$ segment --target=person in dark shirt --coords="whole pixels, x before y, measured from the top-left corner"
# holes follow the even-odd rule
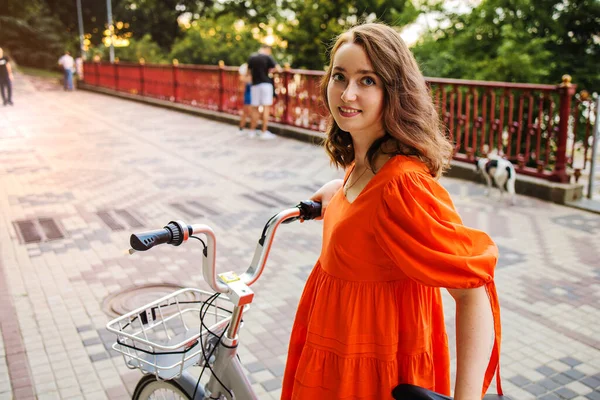
[[[9,105],[13,105],[12,98],[12,87],[11,83],[13,79],[13,75],[11,66],[8,58],[4,56],[2,47],[0,48],[0,90],[4,106]]]
[[[262,45],[258,53],[255,53],[250,56],[247,63],[252,80],[251,93],[251,102],[253,109],[250,125],[250,137],[258,136],[261,139],[269,140],[277,137],[267,130],[268,124],[268,118],[270,113],[270,109],[273,104],[274,92],[273,84],[268,75],[270,69],[279,67],[271,55],[271,47],[267,45]],[[263,106],[262,119],[262,131],[258,132],[256,128],[259,115],[259,107]]]

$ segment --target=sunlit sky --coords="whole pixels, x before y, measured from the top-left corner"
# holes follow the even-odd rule
[[[438,26],[437,19],[437,13],[429,13],[425,14],[421,14],[414,23],[407,26],[401,31],[401,35],[404,41],[410,46],[416,43],[416,42],[422,34],[430,28],[434,28]],[[444,8],[449,11],[462,13],[466,13],[479,4],[482,0],[448,0],[444,2]]]

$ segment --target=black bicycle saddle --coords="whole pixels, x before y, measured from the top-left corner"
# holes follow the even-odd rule
[[[395,400],[453,400],[452,397],[446,396],[412,384],[400,384],[392,390],[392,395]],[[484,397],[483,400],[510,400],[508,397],[495,394],[489,394]]]

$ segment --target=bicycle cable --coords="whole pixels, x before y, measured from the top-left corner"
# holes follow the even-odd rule
[[[191,235],[190,238],[193,238],[198,240],[203,244],[204,248],[205,251],[207,247],[204,241],[200,238],[196,236]]]
[[[217,343],[213,348],[207,358],[204,346],[202,342],[202,335],[200,335],[200,343],[204,360],[204,364],[195,387],[194,393],[191,399],[195,398],[196,393],[202,376],[207,366],[211,373],[219,383],[225,390],[231,398],[233,398],[233,394],[224,384],[215,373],[212,368],[209,364],[210,359],[216,350],[223,336],[227,330],[230,324],[227,324],[220,336],[209,330],[204,323],[204,318],[209,308],[215,300],[219,297],[220,293],[215,293],[201,306],[200,315],[201,324],[207,331],[215,337],[219,339]],[[206,309],[202,309],[205,307],[206,305]]]
[[[220,336],[210,330],[204,322],[206,314],[213,303],[220,295],[220,293],[215,293],[204,302],[203,303],[200,309],[199,315],[201,324],[200,330],[204,329],[213,336],[219,339],[217,343],[213,348],[207,358],[204,346],[202,342],[202,334],[200,334],[199,340],[204,360],[204,364],[195,387],[192,399],[194,399],[199,385],[204,372],[207,367],[218,382],[228,394],[230,397],[234,397],[232,393],[219,378],[213,370],[209,363],[210,359],[216,350],[222,338],[229,326],[229,324],[227,324]],[[201,238],[193,235],[189,237],[199,240],[203,245],[205,252],[207,248],[205,243]]]
[[[264,243],[265,235],[269,225],[277,216],[277,215],[278,214],[274,215],[268,220],[263,229],[261,236],[259,240],[259,242],[262,246]]]

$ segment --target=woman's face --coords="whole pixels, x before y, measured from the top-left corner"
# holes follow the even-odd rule
[[[328,101],[330,110],[335,121],[341,129],[350,133],[355,141],[359,137],[374,139],[384,135],[382,116],[383,116],[384,90],[382,81],[375,73],[370,61],[362,47],[353,43],[346,43],[339,47],[332,61],[332,71],[327,90]]]

